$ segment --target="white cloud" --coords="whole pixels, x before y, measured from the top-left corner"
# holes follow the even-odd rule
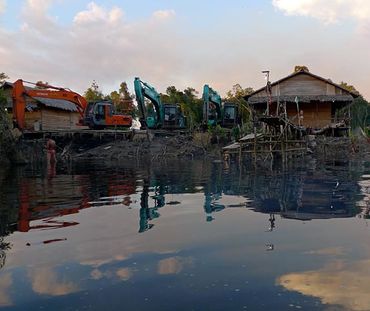
[[[319,19],[326,23],[333,23],[346,18],[352,18],[361,23],[368,21],[370,14],[370,1],[366,0],[273,0],[272,2],[274,6],[289,15],[293,15],[310,16]]]
[[[13,304],[11,299],[10,294],[11,288],[13,284],[13,280],[12,275],[8,273],[9,274],[2,275],[0,279],[0,307],[6,306],[10,306]]]
[[[58,276],[56,272],[52,268],[46,267],[41,268],[37,268],[29,272],[29,276],[32,284],[32,288],[35,293],[56,296],[66,295],[78,291],[78,287],[71,281],[67,281]]]
[[[3,14],[5,12],[6,8],[6,0],[0,0],[0,14]]]
[[[47,9],[49,8],[53,1],[54,0],[27,0],[27,8],[35,12],[46,13]]]
[[[175,256],[177,257],[172,257],[160,260],[158,263],[158,268],[157,270],[158,274],[164,275],[169,274],[177,274],[181,272],[184,268],[184,266],[193,264],[192,263],[192,258],[188,257],[188,258],[181,257]]]
[[[94,2],[92,2],[88,4],[88,9],[84,11],[79,12],[74,18],[74,22],[78,24],[99,22],[97,21],[105,22],[107,21],[112,23],[117,22],[121,20],[123,15],[123,11],[119,8],[115,7],[113,9],[109,10],[106,9],[98,5]]]
[[[339,261],[318,270],[295,273],[290,273],[282,276],[277,279],[278,284],[291,291],[296,291],[306,296],[310,296],[320,298],[323,304],[330,305],[338,305],[343,306],[345,310],[362,311],[370,310],[370,300],[368,286],[370,279],[369,260],[348,263],[343,261]]]
[[[175,17],[176,14],[174,10],[158,10],[152,13],[153,17],[160,20],[163,20]]]
[[[336,26],[330,27],[330,35],[320,24],[311,22],[294,24],[282,31],[276,23],[272,28],[264,18],[251,12],[248,18],[236,20],[236,24],[228,22],[205,28],[194,27],[191,20],[182,13],[179,19],[173,10],[157,10],[145,18],[135,19],[125,18],[123,8],[102,6],[92,2],[81,12],[76,12],[72,23],[61,25],[56,18],[48,13],[51,5],[59,0],[27,0],[19,18],[23,26],[19,30],[9,31],[0,24],[0,68],[13,80],[20,78],[30,81],[42,80],[58,86],[68,87],[78,92],[82,92],[90,86],[92,80],[96,80],[105,93],[118,88],[120,82],[127,81],[132,91],[134,77],[138,76],[161,92],[171,85],[181,89],[191,86],[201,92],[203,85],[208,83],[223,95],[238,82],[243,86],[261,87],[264,82],[260,74],[261,69],[269,68],[272,72],[272,79],[277,79],[289,74],[296,64],[308,65],[312,72],[330,78],[336,82],[345,81],[356,86],[366,97],[370,99],[369,80],[367,73],[370,69],[370,63],[366,62],[370,49],[369,40],[362,38],[365,32],[354,34],[350,31],[334,34]],[[301,1],[297,0],[287,2],[275,0],[274,5],[287,13],[290,4],[290,14],[296,14],[301,7]],[[312,7],[307,0],[306,14],[313,14]],[[352,13],[361,18],[361,13]]]
[[[171,21],[164,17],[175,16],[173,11],[156,13],[157,18],[149,17],[138,22],[128,22],[123,19],[123,12],[119,7],[107,8],[100,6],[93,2],[89,3],[86,10],[77,13],[71,25],[60,25],[55,17],[48,15],[48,9],[53,0],[28,0],[23,8],[21,17],[23,26],[18,31],[10,32],[0,28],[0,40],[2,44],[0,51],[0,67],[14,80],[20,78],[31,81],[43,80],[81,92],[85,90],[93,80],[97,81],[104,91],[110,91],[124,81],[132,82],[134,77],[138,75],[149,81],[161,81],[165,75],[170,79],[168,73],[179,67],[177,47],[169,43],[168,38],[175,37],[173,31],[168,25]]]

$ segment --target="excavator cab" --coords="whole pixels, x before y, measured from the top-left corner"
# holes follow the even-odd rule
[[[181,108],[179,104],[164,104],[164,117],[163,128],[166,129],[184,129],[186,126],[186,118],[183,114],[181,110]]]
[[[222,126],[226,128],[231,128],[237,125],[239,121],[238,118],[238,106],[233,103],[224,103],[223,112],[224,113],[223,118]]]
[[[119,115],[115,114],[115,110],[113,104],[109,101],[102,101],[100,102],[90,102],[88,103],[84,120],[84,123],[93,129],[100,129],[108,127],[130,127],[132,124],[132,117],[128,115]]]

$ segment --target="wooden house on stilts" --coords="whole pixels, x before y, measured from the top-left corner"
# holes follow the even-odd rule
[[[291,155],[301,155],[307,152],[307,144],[306,135],[315,134],[326,134],[334,136],[348,136],[350,120],[350,107],[354,100],[359,95],[346,89],[330,80],[311,73],[305,66],[298,66],[293,73],[273,83],[267,81],[267,85],[244,97],[253,113],[254,132],[244,137],[237,143],[224,148],[225,154],[239,154],[239,159],[245,154],[253,155],[254,159],[260,158],[265,159],[272,158],[276,155],[281,156],[284,160]]]

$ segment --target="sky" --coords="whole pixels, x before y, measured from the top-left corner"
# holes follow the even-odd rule
[[[171,85],[181,90],[192,86],[200,93],[203,85],[208,84],[223,96],[237,82],[243,87],[259,88],[265,84],[263,70],[270,70],[271,81],[275,81],[292,73],[295,65],[305,65],[313,73],[338,83],[344,81],[355,86],[365,97],[370,100],[370,0],[158,0],[103,0],[0,0],[0,72],[5,72],[12,82],[19,79],[35,82],[40,80],[56,86],[68,87],[82,94],[95,80],[105,94],[118,89],[121,82],[126,81],[132,91],[134,78],[139,77],[162,93]]]

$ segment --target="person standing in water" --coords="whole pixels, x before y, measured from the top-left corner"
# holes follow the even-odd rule
[[[47,141],[46,141],[47,161],[47,166],[48,176],[51,178],[55,176],[56,174],[56,142],[52,139],[50,135],[47,135],[46,137]]]
[[[47,136],[46,148],[47,154],[47,158],[48,164],[52,164],[56,163],[56,142],[49,136]]]

